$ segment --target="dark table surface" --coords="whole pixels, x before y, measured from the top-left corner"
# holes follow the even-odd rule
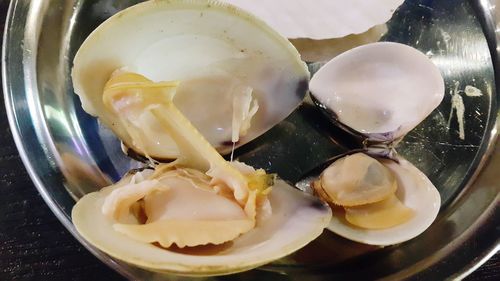
[[[5,112],[2,93],[0,97],[0,238],[0,280],[122,280],[123,278],[103,264],[79,244],[62,225],[47,207],[32,183],[22,163],[12,138]],[[468,277],[467,280],[500,280],[500,262],[497,254]],[[3,30],[8,1],[0,0],[0,28]]]

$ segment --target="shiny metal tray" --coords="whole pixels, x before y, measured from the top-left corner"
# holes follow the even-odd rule
[[[440,191],[443,203],[438,219],[424,234],[403,244],[382,248],[364,245],[346,240],[326,231],[316,240],[294,254],[267,266],[233,276],[237,279],[258,278],[279,280],[298,279],[306,276],[312,280],[329,280],[336,278],[438,279],[463,276],[470,272],[498,249],[498,208],[500,184],[500,146],[495,146],[498,127],[498,73],[494,72],[497,61],[495,33],[490,10],[486,7],[487,1],[469,1],[449,0],[435,1],[405,1],[387,25],[388,31],[380,40],[401,42],[413,46],[429,55],[442,72],[446,83],[446,95],[440,106],[399,144],[398,151],[425,173]],[[74,54],[87,35],[104,20],[118,11],[139,1],[84,1],[68,0],[40,1],[16,0],[11,3],[5,32],[3,56],[3,80],[6,105],[13,134],[23,161],[40,193],[55,214],[74,236],[95,255],[111,267],[130,279],[165,280],[173,277],[144,271],[112,259],[91,246],[79,236],[71,222],[70,213],[76,198],[107,183],[108,178],[116,179],[130,168],[139,165],[122,155],[118,141],[110,132],[82,110],[78,97],[74,95],[69,74]],[[245,162],[278,174],[289,182],[296,182],[309,170],[330,158],[352,148],[352,140],[342,132],[332,127],[312,105],[307,101],[284,121],[261,137],[237,151],[238,156]],[[465,106],[463,135],[460,139],[460,128],[451,100],[461,98]],[[463,92],[466,85],[474,86],[484,94],[479,97],[470,97]]]

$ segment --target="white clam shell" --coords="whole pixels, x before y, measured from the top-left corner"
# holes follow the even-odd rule
[[[114,230],[112,226],[113,221],[105,217],[101,210],[105,195],[101,192],[96,192],[88,195],[77,202],[72,212],[72,219],[79,233],[93,245],[113,257],[149,270],[186,275],[196,275],[203,276],[227,274],[251,269],[278,259],[291,253],[306,245],[320,235],[331,219],[331,209],[316,198],[298,191],[281,180],[277,180],[269,197],[273,213],[269,218],[257,222],[257,227],[234,240],[221,251],[213,254],[189,255],[162,249],[151,244],[138,242]]]
[[[386,229],[376,230],[359,228],[350,224],[345,220],[344,215],[334,212],[333,218],[328,227],[328,229],[337,234],[348,239],[362,243],[383,246],[401,243],[417,236],[426,230],[432,223],[435,219],[439,211],[441,202],[440,195],[436,188],[424,174],[409,162],[403,159],[399,158],[399,164],[388,160],[381,162],[393,172],[398,183],[398,188],[395,194],[403,204],[413,210],[415,214],[413,218],[406,222],[397,226]]]
[[[312,1],[308,0],[224,0],[222,1],[233,4],[250,12],[261,18],[284,36],[288,38],[300,38],[323,39],[343,37],[350,34],[358,34],[364,32],[374,26],[380,24],[384,23],[389,20],[396,9],[402,4],[404,0],[316,0]]]
[[[348,51],[332,59],[317,72],[311,80],[310,87],[311,95],[341,124],[369,138],[393,140],[403,136],[417,125],[439,105],[444,96],[444,81],[438,68],[421,52],[404,44],[389,42],[379,42],[361,46]]]
[[[129,148],[133,141],[113,115],[105,110],[102,100],[103,87],[114,70],[121,69],[141,74],[154,81],[171,81],[222,77],[221,83],[215,83],[214,89],[205,89],[202,93],[196,92],[193,96],[206,98],[195,103],[191,102],[193,98],[177,98],[173,101],[213,146],[223,153],[231,151],[231,118],[223,112],[232,112],[232,101],[217,89],[225,84],[224,77],[234,78],[240,82],[253,88],[253,95],[259,101],[260,109],[253,118],[249,132],[241,138],[237,146],[248,142],[263,133],[288,116],[306,95],[309,74],[297,51],[290,42],[255,17],[233,6],[215,1],[192,0],[188,1],[174,0],[170,1],[147,1],[120,12],[102,23],[85,41],[76,54],[72,71],[74,91],[79,96],[85,111],[100,118]],[[174,145],[154,145],[159,142],[151,141],[148,145],[150,155],[160,159],[172,159],[179,155]],[[161,139],[169,137],[158,130],[158,134],[164,134]],[[219,95],[202,95],[207,92]],[[212,111],[219,114],[208,114]]]

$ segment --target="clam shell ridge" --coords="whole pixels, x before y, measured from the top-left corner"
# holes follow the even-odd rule
[[[131,138],[119,124],[115,115],[105,110],[102,100],[104,85],[114,71],[120,69],[141,74],[153,81],[194,81],[190,91],[179,91],[174,102],[219,152],[226,153],[231,149],[231,118],[227,118],[226,112],[231,112],[231,100],[226,96],[217,94],[222,86],[229,80],[251,87],[260,107],[253,119],[248,133],[240,138],[237,146],[247,143],[263,133],[288,116],[301,102],[307,91],[309,73],[295,48],[283,37],[260,20],[236,7],[215,1],[189,0],[174,0],[170,1],[149,1],[131,7],[112,16],[89,35],[76,54],[72,71],[73,85],[85,111],[98,118],[107,126],[129,147],[133,146]],[[158,159],[175,159],[179,154],[173,143],[157,149],[151,156]],[[197,85],[205,82],[209,84],[202,92]],[[165,138],[165,132],[157,132]]]
[[[359,34],[378,24],[384,23],[390,19],[397,7],[403,3],[403,0],[380,0],[376,1],[356,0],[316,0],[312,1],[298,0],[222,0],[235,5],[255,14],[261,18],[287,38],[303,38],[320,39],[337,38],[352,34]]]

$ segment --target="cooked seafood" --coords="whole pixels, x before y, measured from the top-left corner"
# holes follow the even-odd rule
[[[77,202],[72,213],[73,222],[81,235],[95,246],[114,257],[148,269],[190,275],[203,275],[226,274],[256,267],[286,255],[302,247],[320,234],[331,218],[330,209],[315,198],[295,190],[279,179],[275,184],[272,176],[239,162],[227,162],[221,156],[178,109],[173,102],[178,83],[174,81],[155,83],[138,74],[121,72],[113,76],[107,84],[104,96],[105,105],[118,114],[124,123],[129,122],[135,112],[149,112],[161,127],[176,143],[180,153],[174,162],[155,166],[154,171],[146,170],[127,176],[116,184],[85,196]],[[212,245],[220,245],[226,243],[219,252],[199,256],[177,252],[178,248]]]
[[[427,177],[410,163],[397,154],[395,147],[401,138],[417,125],[439,105],[444,95],[444,82],[437,67],[422,53],[406,45],[387,42],[381,42],[355,48],[333,59],[317,72],[311,81],[310,89],[314,102],[333,122],[345,130],[359,137],[367,154],[390,159],[376,159],[362,153],[353,154],[340,158],[322,173],[319,180],[314,182],[313,187],[326,202],[345,207],[345,214],[337,213],[328,228],[336,233],[350,239],[368,244],[387,245],[403,242],[414,237],[424,231],[436,217],[440,207],[440,194]]]

